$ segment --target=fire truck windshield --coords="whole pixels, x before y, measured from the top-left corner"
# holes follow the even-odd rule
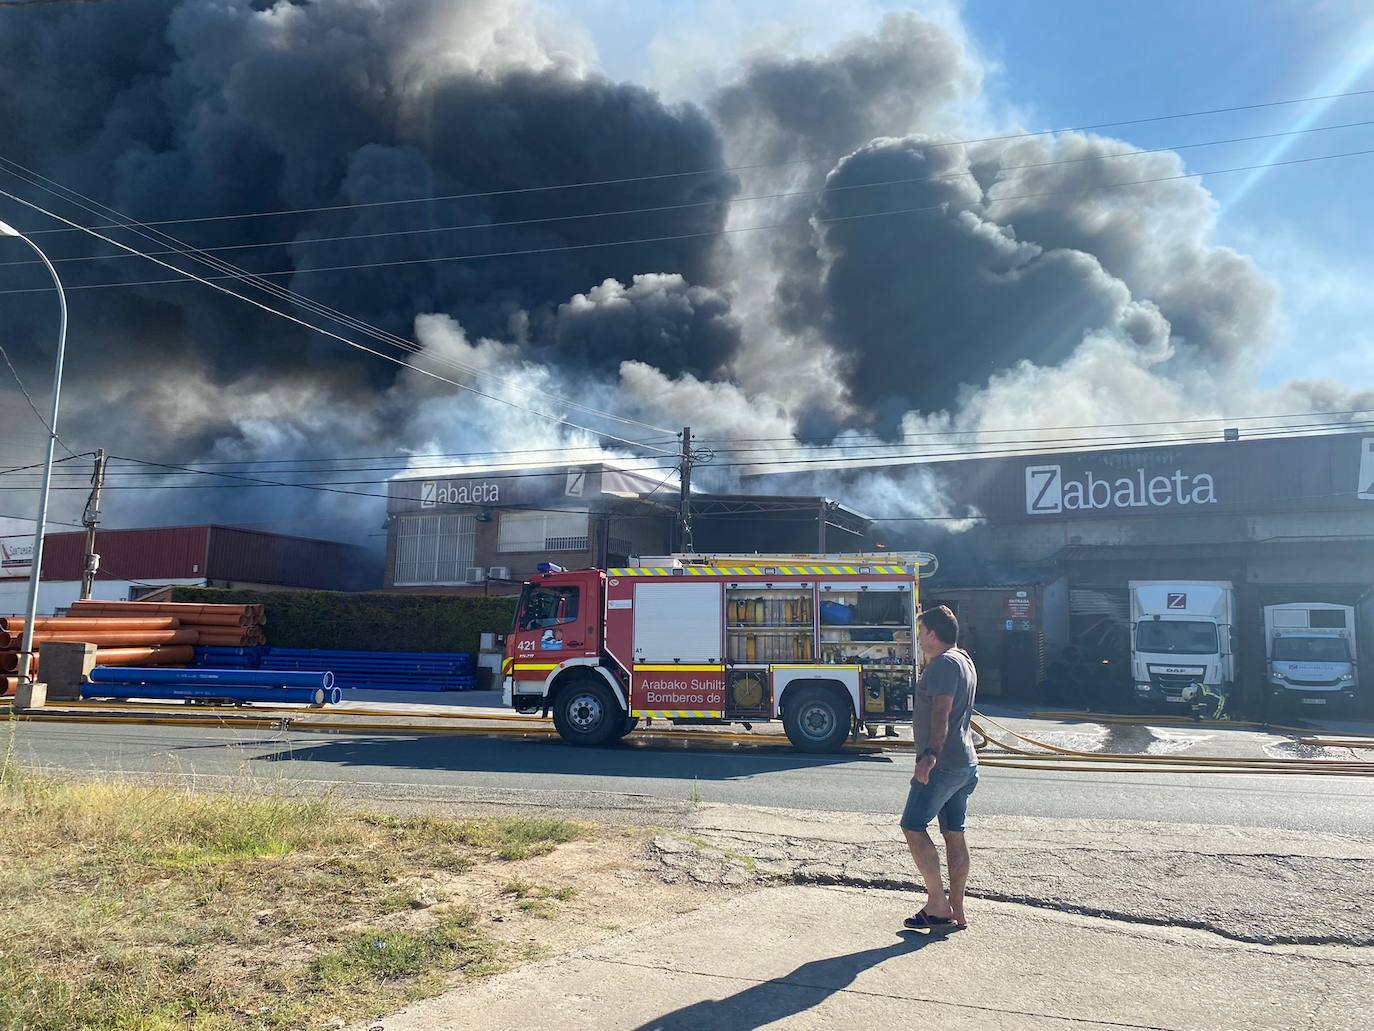
[[[517,624],[520,630],[532,630],[571,622],[577,619],[579,589],[575,587],[553,587],[526,585],[522,593]]]

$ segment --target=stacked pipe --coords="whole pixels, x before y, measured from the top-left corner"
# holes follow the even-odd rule
[[[168,617],[177,619],[182,627],[197,630],[199,635],[196,643],[206,646],[235,647],[253,647],[265,643],[265,611],[262,605],[234,605],[137,601],[128,602],[88,600],[75,602],[71,609],[71,615],[81,617],[121,618],[140,617]]]
[[[85,699],[152,700],[303,703],[317,706],[339,703],[341,695],[330,672],[303,671],[291,672],[240,670],[178,669],[103,667],[99,666],[91,671],[80,692]]]
[[[333,672],[340,688],[359,690],[452,691],[472,690],[476,687],[474,655],[467,653],[374,652],[280,648],[262,649],[196,648],[197,666],[237,666],[249,669],[252,662],[262,669],[285,670],[306,670],[327,669]]]
[[[155,615],[142,617],[114,618],[78,617],[46,617],[35,620],[33,637],[35,654],[30,670],[36,674],[40,663],[42,646],[46,642],[90,643],[97,646],[96,659],[101,665],[165,665],[186,664],[194,660],[194,646],[200,638],[196,630],[183,627],[174,616]],[[12,695],[17,688],[23,632],[27,621],[22,617],[0,617],[0,696]]]
[[[207,668],[234,669],[259,669],[261,662],[261,657],[267,649],[262,646],[236,647],[226,646],[197,646],[194,650],[193,666]]]
[[[475,686],[474,659],[470,653],[372,652],[302,649],[268,648],[260,661],[262,669],[289,670],[331,669],[340,688],[359,690],[448,691],[472,690]]]

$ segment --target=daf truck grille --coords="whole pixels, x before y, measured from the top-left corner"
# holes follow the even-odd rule
[[[1196,682],[1201,678],[1197,675],[1179,674],[1154,674],[1152,680],[1155,686],[1168,696],[1181,696],[1185,688]]]

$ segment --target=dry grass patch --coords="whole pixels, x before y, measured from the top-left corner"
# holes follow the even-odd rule
[[[14,1029],[162,1029],[311,1028],[388,1011],[462,980],[492,972],[514,956],[482,929],[472,898],[454,905],[443,888],[470,871],[546,854],[584,832],[579,825],[553,819],[475,820],[408,819],[346,810],[326,798],[299,799],[251,785],[235,795],[205,794],[159,786],[78,782],[33,775],[8,762],[0,767],[0,857],[8,877],[5,904],[0,907],[0,1027]]]

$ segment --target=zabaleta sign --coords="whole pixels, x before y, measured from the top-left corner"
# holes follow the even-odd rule
[[[1166,470],[1148,470],[1143,467],[1112,473],[1090,470],[1067,470],[1060,463],[1025,467],[1026,512],[1030,515],[1050,515],[1068,512],[1127,512],[1145,509],[1201,509],[1219,502],[1216,479],[1210,471],[1186,471],[1181,468]]]
[[[1121,449],[942,462],[929,467],[940,476],[942,489],[956,502],[972,507],[993,522],[1011,522],[1168,516],[1241,515],[1291,512],[1374,511],[1374,434],[1330,433]]]

